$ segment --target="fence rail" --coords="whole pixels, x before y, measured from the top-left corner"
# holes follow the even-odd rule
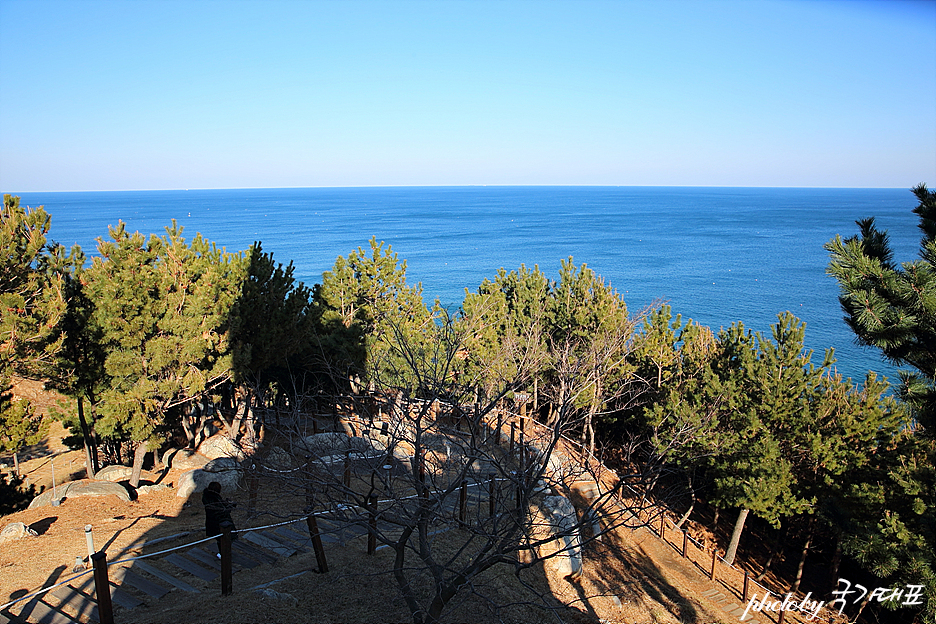
[[[487,414],[480,424],[490,429],[488,433],[501,436],[495,441],[499,444],[507,442],[513,452],[518,444],[517,433],[519,429],[522,454],[529,451],[529,447],[542,451],[536,444],[543,440],[551,441],[558,434],[556,448],[576,464],[581,473],[591,475],[599,490],[608,485],[606,478],[614,479],[605,493],[619,486],[619,500],[613,501],[620,511],[628,512],[639,520],[639,526],[630,528],[644,528],[691,563],[698,571],[713,581],[719,580],[724,587],[737,594],[742,601],[746,601],[751,586],[770,594],[770,590],[750,577],[746,571],[734,565],[729,565],[713,548],[710,563],[706,560],[709,553],[703,544],[689,535],[687,530],[677,526],[666,517],[667,509],[661,504],[655,504],[644,513],[647,519],[641,519],[642,508],[624,503],[625,491],[631,500],[649,498],[629,484],[620,483],[616,472],[608,468],[584,445],[524,414],[498,409]],[[104,550],[93,554],[94,567],[49,586],[40,588],[0,606],[0,612],[20,602],[39,597],[89,574],[94,573],[100,624],[113,624],[107,573],[108,567],[165,555],[219,538],[211,536],[171,548],[108,562]],[[231,530],[226,528],[220,539],[222,578],[222,596],[232,592],[230,577],[231,563],[231,536],[278,528],[306,520],[320,571],[328,571],[315,518],[341,511],[337,508],[313,512],[304,516],[262,526]],[[374,420],[353,417],[338,417],[349,428],[344,432],[350,435],[360,435],[375,429]],[[724,578],[719,578],[717,564],[720,560],[722,566],[744,576],[743,587],[737,589]],[[666,539],[667,524],[681,536],[678,544]],[[392,498],[373,502],[377,505],[396,502],[404,499]],[[463,485],[463,489],[488,484],[486,480]],[[510,425],[510,437],[505,441],[504,425]],[[369,554],[387,545],[377,547],[368,543]],[[776,617],[777,624],[783,624],[783,610]],[[460,413],[471,415],[471,409],[461,408]],[[289,473],[298,469],[273,471],[279,473]],[[653,529],[659,516],[659,532]],[[415,494],[405,499],[417,498],[421,494]],[[502,482],[511,479],[496,478]]]

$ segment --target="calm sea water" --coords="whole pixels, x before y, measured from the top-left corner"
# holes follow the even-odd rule
[[[778,313],[788,309],[808,324],[806,338],[818,365],[826,348],[835,347],[840,373],[858,380],[870,369],[894,377],[894,369],[882,362],[875,351],[857,347],[842,319],[835,281],[824,273],[829,258],[821,246],[838,234],[856,234],[855,220],[873,215],[890,233],[898,261],[917,259],[920,235],[912,208],[918,203],[907,189],[793,189],[638,187],[413,187],[409,188],[336,188],[102,192],[23,193],[21,203],[45,206],[52,216],[52,239],[67,246],[78,244],[91,256],[96,252],[96,237],[107,237],[107,227],[123,219],[129,231],[162,234],[173,218],[184,227],[187,239],[197,232],[231,251],[243,250],[256,240],[280,262],[296,264],[296,276],[308,284],[317,283],[336,260],[376,236],[406,260],[409,281],[422,283],[427,302],[438,297],[446,305],[456,305],[486,277],[493,277],[499,267],[539,266],[549,277],[557,277],[560,259],[572,256],[577,264],[587,264],[622,293],[632,312],[661,301],[670,303],[676,312],[717,329],[739,320],[752,330],[768,332]]]

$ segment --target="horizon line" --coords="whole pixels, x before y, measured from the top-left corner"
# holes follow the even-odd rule
[[[690,185],[679,184],[665,185],[642,184],[519,184],[418,184],[408,185],[404,184],[342,185],[278,186],[214,187],[94,189],[40,190],[31,190],[3,193],[13,195],[20,193],[79,193],[102,192],[135,192],[229,190],[272,190],[295,189],[343,189],[382,188],[479,188],[490,187],[509,188],[514,187],[537,188],[719,188],[746,189],[905,189],[914,187],[894,186],[835,186],[809,185],[805,186],[789,185],[722,185],[718,184]]]

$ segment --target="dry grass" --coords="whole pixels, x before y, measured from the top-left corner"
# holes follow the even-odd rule
[[[713,583],[701,572],[702,554],[687,560],[646,530],[621,529],[585,549],[585,573],[575,582],[561,577],[553,563],[540,564],[517,575],[507,565],[492,569],[462,590],[452,603],[443,621],[478,623],[596,622],[600,619],[611,624],[707,624],[732,620],[719,606],[701,594],[716,587],[729,596],[740,583],[735,572],[723,572],[726,582]],[[194,596],[177,590],[158,601],[127,611],[116,608],[118,623],[177,624],[181,622],[283,622],[338,623],[405,622],[412,619],[390,574],[392,552],[384,548],[372,556],[365,555],[365,538],[355,538],[346,545],[326,544],[330,573],[319,575],[311,552],[234,574],[234,596],[221,597],[219,582],[208,584],[185,577],[202,592]],[[0,603],[68,576],[77,556],[85,556],[84,525],[92,524],[97,548],[105,547],[111,560],[191,541],[203,536],[204,516],[200,502],[179,500],[173,490],[150,493],[133,502],[122,502],[113,497],[66,499],[61,506],[22,511],[0,519],[0,527],[21,521],[37,530],[41,535],[0,545]],[[54,456],[57,476],[81,477],[82,453],[65,451],[58,439],[61,429],[54,429],[52,438],[30,451],[36,458],[22,462],[23,472],[39,485],[51,486],[51,461]],[[261,493],[259,504],[278,502],[280,515],[298,512],[306,502],[300,493],[274,489]],[[246,491],[235,497],[240,503],[234,519],[241,528],[269,523],[271,517],[249,515]],[[454,549],[461,539],[460,530],[438,534],[435,546],[441,550]],[[261,597],[249,588],[279,580],[269,588],[289,596],[283,599]],[[147,541],[188,532],[187,536],[144,548]],[[164,481],[171,482],[180,475],[171,471]],[[797,621],[788,614],[786,622]]]

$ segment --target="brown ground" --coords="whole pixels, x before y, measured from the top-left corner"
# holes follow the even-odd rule
[[[652,624],[738,622],[717,603],[702,594],[716,588],[729,599],[722,604],[739,603],[743,573],[720,566],[716,583],[708,579],[711,556],[690,546],[690,559],[681,558],[681,540],[674,530],[666,544],[645,528],[634,530],[620,529],[602,544],[591,544],[586,551],[585,574],[576,584],[557,577],[550,564],[521,577],[531,588],[574,608],[572,612],[520,606],[493,613],[489,601],[463,592],[450,612],[448,621],[484,624],[500,621],[523,622],[569,621],[604,621],[609,623]],[[235,595],[221,598],[220,587],[203,586],[202,594],[192,595],[175,590],[157,604],[126,611],[117,608],[115,615],[119,623],[176,624],[180,622],[371,622],[408,621],[408,614],[391,579],[374,573],[390,555],[388,548],[368,558],[360,537],[345,546],[326,544],[330,573],[314,574],[315,559],[311,553],[234,574]],[[200,503],[177,498],[173,489],[142,495],[138,501],[122,502],[114,497],[66,499],[61,505],[22,511],[0,519],[0,528],[12,522],[24,522],[40,535],[0,545],[0,604],[68,576],[77,558],[86,556],[84,525],[92,524],[96,549],[106,548],[109,561],[140,553],[142,544],[162,537],[190,533],[161,543],[159,549],[202,538],[204,518]],[[66,451],[59,442],[60,428],[43,444],[26,452],[35,458],[21,462],[22,473],[38,486],[50,487],[53,457],[57,480],[66,473],[73,479],[83,476],[83,457],[80,451]],[[529,601],[532,594],[508,571],[501,570],[480,580],[478,590],[502,604]],[[260,598],[248,588],[303,572],[300,576],[273,585],[271,589],[297,597],[298,604]],[[268,522],[234,512],[238,527],[257,526]],[[776,618],[757,615],[756,622],[776,622]],[[170,482],[178,476],[172,471],[163,482]],[[143,477],[155,481],[159,476],[151,473]],[[785,622],[798,621],[788,612]]]

